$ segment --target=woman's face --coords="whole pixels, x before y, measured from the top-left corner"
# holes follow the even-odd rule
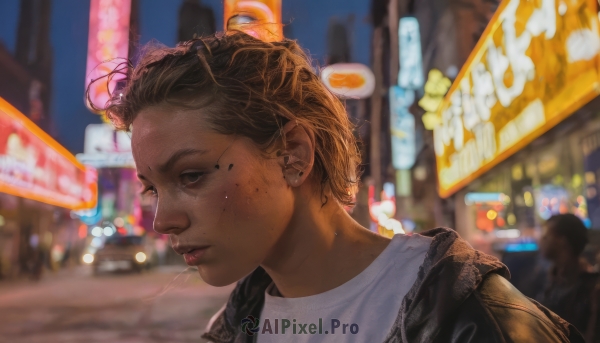
[[[215,286],[222,286],[235,282],[251,272],[265,260],[269,252],[288,224],[293,212],[293,193],[283,177],[281,166],[276,158],[267,158],[251,140],[245,137],[224,135],[211,131],[202,110],[184,110],[165,105],[144,108],[136,117],[132,126],[132,148],[138,175],[144,187],[145,194],[157,197],[157,206],[154,228],[158,233],[169,234],[174,249],[183,256],[188,264],[197,266],[203,281]]]

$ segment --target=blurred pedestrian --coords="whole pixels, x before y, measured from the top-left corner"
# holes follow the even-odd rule
[[[554,312],[577,327],[586,338],[586,343],[600,342],[600,318],[598,312],[598,306],[600,287],[600,275],[593,271],[589,263],[583,259],[581,255],[588,241],[588,234],[587,229],[579,218],[572,214],[560,214],[552,217],[545,223],[544,232],[540,242],[540,250],[543,256],[552,263],[544,288],[536,298],[540,302]]]
[[[508,269],[495,258],[475,250],[451,229],[439,228],[420,234],[383,237],[359,225],[343,208],[351,203],[359,178],[360,150],[343,103],[324,86],[303,49],[293,39],[267,43],[241,32],[233,31],[187,41],[174,48],[157,47],[148,49],[136,67],[125,72],[129,83],[112,97],[104,111],[118,128],[132,131],[132,151],[144,194],[158,198],[153,229],[169,236],[175,251],[183,256],[187,264],[196,267],[203,280],[214,287],[238,283],[225,307],[215,316],[205,338],[216,343],[241,342],[394,342],[401,343],[476,342],[584,342],[575,328],[539,304],[531,302],[508,282]]]

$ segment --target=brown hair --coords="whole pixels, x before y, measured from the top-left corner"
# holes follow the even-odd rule
[[[315,179],[320,181],[322,191],[326,186],[341,204],[350,205],[359,174],[360,153],[353,133],[354,125],[349,121],[343,105],[332,93],[327,90],[313,70],[308,57],[295,41],[264,42],[241,32],[227,32],[185,42],[174,48],[158,47],[147,47],[135,69],[130,63],[106,76],[110,78],[118,74],[126,74],[125,87],[111,94],[111,99],[103,109],[116,127],[121,130],[128,130],[137,114],[145,107],[166,103],[186,107],[207,109],[210,126],[219,133],[246,136],[264,148],[280,137],[283,125],[292,119],[315,134],[315,160],[313,172]]]

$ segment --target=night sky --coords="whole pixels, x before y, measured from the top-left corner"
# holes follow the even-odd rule
[[[51,114],[57,134],[56,139],[73,153],[83,152],[84,129],[88,124],[101,122],[98,116],[89,112],[83,103],[88,31],[89,1],[83,0],[52,0],[51,37],[54,56]],[[283,0],[283,23],[290,23],[290,37],[298,40],[302,46],[308,50],[314,59],[322,64],[326,50],[326,37],[329,18],[334,17],[344,20],[350,15],[354,15],[354,23],[349,33],[352,44],[351,61],[369,64],[371,28],[368,19],[370,0]],[[172,46],[176,44],[177,18],[178,10],[182,0],[140,0],[140,43],[144,44],[153,40]],[[0,0],[0,42],[14,54],[19,13],[19,0]],[[221,0],[203,0],[202,3],[213,8],[217,22],[217,30],[223,27],[223,6]]]

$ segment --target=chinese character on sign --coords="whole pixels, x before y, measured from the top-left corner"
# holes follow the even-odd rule
[[[436,69],[432,69],[429,73],[427,82],[426,82],[424,87],[425,95],[417,104],[426,111],[422,118],[424,125],[427,130],[433,130],[440,122],[437,112],[443,100],[443,98],[451,85],[451,81],[442,74],[442,72]]]

